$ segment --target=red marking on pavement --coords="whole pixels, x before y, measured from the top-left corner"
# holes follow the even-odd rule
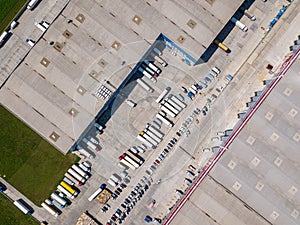
[[[199,175],[199,176],[193,184],[186,194],[175,207],[168,215],[167,219],[163,222],[163,225],[169,225],[174,218],[185,203],[197,188],[221,157],[231,144],[236,137],[252,117],[259,107],[281,79],[283,76],[299,56],[300,54],[300,48],[298,48],[298,49],[294,54],[294,55],[284,62],[283,66],[280,71],[278,76],[274,79],[268,88],[259,99],[251,110],[243,119],[237,128],[230,137],[224,145],[225,146],[221,146],[221,150],[209,165],[204,165],[208,167]]]

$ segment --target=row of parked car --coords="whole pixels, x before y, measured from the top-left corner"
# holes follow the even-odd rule
[[[112,214],[111,218],[107,221],[106,225],[122,224],[126,218],[130,213],[132,210],[136,205],[138,201],[140,201],[144,194],[147,192],[153,181],[153,180],[148,178],[144,176],[140,183],[137,184],[130,193],[124,200],[121,204],[119,208],[117,208],[115,212]],[[117,192],[121,193],[123,189],[127,187],[125,184],[119,186],[122,188],[117,188]],[[106,204],[105,206],[104,204],[105,210],[106,212],[110,207]]]

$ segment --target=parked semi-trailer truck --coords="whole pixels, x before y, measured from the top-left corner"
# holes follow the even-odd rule
[[[158,82],[157,81],[151,74],[141,67],[139,67],[138,70],[145,76],[154,83]]]
[[[142,86],[145,90],[151,93],[155,92],[154,91],[154,89],[148,85],[145,81],[139,78],[138,80],[137,78],[137,83]]]
[[[56,217],[58,217],[59,214],[58,213],[56,210],[44,202],[40,205],[45,209],[52,215]]]
[[[157,136],[151,131],[146,128],[145,130],[144,128],[144,133],[148,134],[149,136],[157,142],[159,143],[163,140]]]
[[[78,192],[65,182],[63,180],[62,182],[61,180],[60,185],[68,191],[74,196],[78,195]]]
[[[147,60],[145,60],[144,63],[158,74],[162,73],[161,72],[161,69],[159,68],[155,65]]]
[[[64,194],[69,198],[73,199],[76,197],[74,196],[68,191],[63,187],[60,185],[58,185],[57,187],[57,191],[58,190]]]
[[[67,172],[67,174],[66,172],[64,176],[73,182],[74,182],[74,184],[78,186],[80,186],[84,185],[73,176]]]
[[[139,164],[133,159],[124,153],[118,158],[124,159],[134,166],[135,168],[139,168]]]
[[[230,51],[230,50],[226,45],[219,41],[220,40],[215,39],[214,42],[214,43],[218,45],[218,47],[225,51],[227,53],[231,52]]]
[[[61,205],[64,207],[68,206],[68,204],[66,200],[62,198],[58,195],[56,193],[52,193],[51,196],[51,198],[55,200]]]
[[[125,154],[131,158],[135,161],[140,165],[142,165],[144,161],[145,160],[142,160],[135,155],[129,151],[128,150]]]
[[[136,169],[132,164],[123,158],[121,158],[120,161],[120,163],[122,163],[131,169],[134,170]]]
[[[88,201],[91,201],[97,197],[105,188],[105,184],[102,184],[88,199]]]
[[[156,103],[160,103],[165,97],[169,92],[171,89],[172,88],[168,87],[164,89],[164,90],[156,100]]]
[[[181,107],[184,108],[186,108],[187,105],[183,102],[179,100],[176,96],[172,95],[171,98],[171,99]]]
[[[146,127],[148,129],[151,131],[157,136],[162,139],[163,139],[164,134],[159,130],[150,124],[148,123]]]
[[[162,121],[164,123],[170,127],[173,127],[174,125],[174,123],[167,118],[162,115],[163,114],[158,113],[157,115],[156,113],[156,117]]]
[[[137,137],[138,141],[139,140],[149,147],[153,149],[155,149],[155,145],[154,145],[146,139],[146,138],[139,134]]]
[[[69,168],[67,172],[77,179],[77,180],[83,184],[86,182],[86,179],[79,174],[74,170],[71,168]]]
[[[79,174],[86,179],[90,178],[89,177],[89,175],[83,170],[78,166],[75,164],[70,167],[77,172]]]
[[[153,145],[156,147],[158,144],[158,142],[151,137],[146,133],[143,131],[139,133],[141,134],[139,135],[141,135],[146,139]]]
[[[178,115],[180,111],[175,108],[171,103],[167,101],[163,101],[163,103],[162,104],[173,112],[176,114],[174,115]]]
[[[180,110],[181,112],[183,108],[176,103],[176,102],[169,98],[168,100],[167,98],[167,102],[170,104],[180,112]]]
[[[12,203],[24,213],[24,214],[29,215],[31,214],[30,209],[24,205],[20,199],[15,201]]]
[[[77,147],[79,152],[83,155],[88,158],[94,158],[90,153],[89,151],[85,149],[78,145]]]
[[[156,77],[154,78],[158,77],[158,74],[153,70],[145,64],[141,64],[142,68],[143,68],[154,77]]]
[[[163,111],[169,115],[174,118],[176,117],[176,114],[164,105],[160,105],[159,107],[160,107],[162,111]]]
[[[70,185],[73,186],[75,183],[66,177],[64,177],[63,180],[64,181]]]
[[[39,1],[42,1],[40,0],[32,0],[28,3],[27,8],[27,9],[32,10],[33,10],[33,9]]]
[[[83,138],[82,141],[87,144],[87,146],[93,150],[98,152],[100,149],[93,143],[86,138]]]
[[[232,22],[243,31],[246,32],[248,31],[248,27],[242,23],[237,19],[234,17],[231,18],[231,22]]]
[[[5,31],[0,35],[0,47],[3,45],[7,38],[9,33]]]

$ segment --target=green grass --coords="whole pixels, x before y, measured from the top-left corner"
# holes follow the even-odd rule
[[[7,181],[37,205],[39,205],[55,190],[57,185],[69,167],[76,161],[78,161],[79,158],[71,154],[65,156],[57,150],[9,112],[7,110],[0,106],[0,149],[1,153],[0,162],[0,176]]]
[[[8,26],[16,15],[25,4],[26,4],[27,0],[0,0],[0,34]]]

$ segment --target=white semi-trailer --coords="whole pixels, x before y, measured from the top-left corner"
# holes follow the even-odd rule
[[[134,170],[136,169],[133,165],[123,158],[120,160],[120,163],[122,163],[131,169]]]
[[[144,63],[153,70],[157,73],[160,74],[161,73],[161,69],[159,68],[155,65],[147,60],[145,60]]]
[[[89,175],[83,170],[78,166],[75,164],[70,167],[74,170],[80,175],[86,179],[90,178],[89,177]]]
[[[144,64],[142,64],[143,68],[150,74],[155,77],[158,77],[158,74],[153,70],[149,67]]]
[[[138,70],[145,76],[154,83],[158,82],[157,81],[153,76],[144,69],[141,67],[139,67]]]
[[[171,98],[173,101],[183,108],[186,108],[187,105],[183,102],[179,100],[176,96],[172,95]]]
[[[155,90],[146,83],[146,82],[139,78],[138,80],[137,78],[137,83],[142,86],[145,90],[151,93],[155,92],[153,91]]]
[[[169,92],[171,89],[172,88],[168,87],[164,89],[164,90],[156,100],[156,103],[160,103],[165,97]]]
[[[30,209],[23,204],[20,200],[20,199],[15,201],[12,203],[24,213],[24,214],[29,215],[31,214]]]
[[[158,144],[158,142],[156,141],[151,137],[143,131],[139,133],[153,145],[156,147]]]
[[[58,185],[57,187],[57,191],[58,190],[64,194],[69,198],[73,199],[76,197],[74,196],[68,191],[63,187],[60,185]]]
[[[147,130],[148,129],[154,133],[155,135],[162,139],[163,139],[164,135],[162,132],[150,124],[148,122],[147,126]]]
[[[164,123],[170,127],[173,127],[174,125],[174,123],[167,118],[162,115],[163,114],[158,113],[157,115],[156,113],[156,117],[162,121]]]
[[[170,109],[163,105],[158,106],[160,107],[162,111],[163,111],[169,115],[174,118],[176,117],[176,114],[170,110]]]
[[[68,184],[72,186],[75,184],[75,183],[68,178],[66,177],[64,177],[63,180],[64,181]]]
[[[243,31],[246,32],[248,31],[248,27],[242,23],[234,17],[232,17],[231,19],[231,23],[232,22]]]
[[[180,111],[176,109],[173,105],[166,101],[165,102],[164,100],[163,105],[169,109],[173,112],[176,114],[174,115],[178,115]]]
[[[181,112],[183,108],[176,103],[176,102],[169,98],[168,100],[167,98],[167,102],[170,104],[180,112],[180,110]]]
[[[84,183],[86,182],[86,179],[79,174],[71,168],[69,168],[67,172],[77,179],[79,182]]]
[[[78,145],[78,151],[86,157],[89,158],[93,158],[93,157],[90,153],[90,152]]]
[[[93,150],[98,152],[100,149],[93,143],[86,138],[83,138],[82,141],[87,144],[87,146]]]
[[[68,206],[68,205],[66,200],[62,198],[58,195],[56,193],[52,193],[51,196],[51,198],[55,200],[64,207]]]
[[[146,128],[145,130],[144,128],[144,132],[150,136],[152,138],[159,143],[163,140],[162,139],[155,135],[153,132]]]
[[[153,149],[155,149],[155,146],[141,135],[139,134],[137,137],[138,141],[139,140],[149,147]]]
[[[57,211],[55,210],[50,206],[44,202],[40,205],[45,209],[52,215],[56,217],[58,217],[58,215],[59,215]]]
[[[135,155],[129,151],[128,150],[125,154],[130,157],[134,160],[140,165],[142,165],[144,161],[139,158]]]
[[[101,187],[97,189],[88,199],[88,201],[91,201],[97,197],[103,190],[103,188]]]
[[[73,182],[75,183],[73,184],[76,184],[78,186],[82,186],[82,183],[79,181],[74,177],[70,174],[69,173],[65,173],[65,175],[64,176]]]
[[[27,8],[27,9],[32,10],[33,10],[33,9],[39,1],[42,1],[40,0],[32,0],[28,3]]]
[[[135,168],[139,168],[139,164],[134,160],[132,158],[125,154],[123,154],[124,159],[134,166]]]
[[[86,172],[90,172],[92,170],[90,168],[85,166],[83,163],[79,163],[78,166],[83,170]]]

